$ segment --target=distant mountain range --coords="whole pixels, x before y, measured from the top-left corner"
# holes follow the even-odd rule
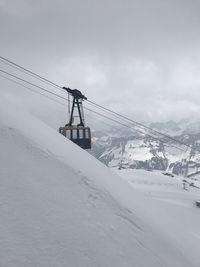
[[[190,176],[194,176],[199,175],[200,169],[200,152],[195,150],[200,150],[200,120],[199,122],[192,120],[183,120],[177,123],[173,121],[169,121],[165,123],[150,123],[145,125],[165,134],[172,136],[175,140],[170,140],[165,136],[161,136],[154,134],[152,138],[152,132],[140,129],[142,128],[134,127],[132,129],[124,128],[112,128],[105,132],[95,131],[93,134],[93,147],[90,153],[106,165],[110,167],[126,168],[152,170],[160,170],[179,175]],[[188,145],[189,147],[182,145],[175,141],[176,139]]]

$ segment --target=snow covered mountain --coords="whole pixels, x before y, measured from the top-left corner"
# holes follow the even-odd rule
[[[147,134],[139,133],[133,130],[126,129],[122,132],[120,128],[111,130],[107,134],[98,132],[95,137],[93,143],[93,148],[91,152],[93,155],[109,167],[115,167],[137,169],[168,171],[180,175],[194,175],[199,173],[200,163],[200,159],[199,152],[196,152],[192,149],[186,147],[166,138],[162,138],[161,141],[156,140]],[[154,123],[147,125],[154,129],[174,137],[176,139],[181,141],[194,148],[195,146],[200,152],[200,123],[186,120],[178,123],[171,121],[164,123]]]
[[[125,179],[121,178],[97,160],[74,144],[66,139],[55,130],[40,120],[5,97],[1,97],[0,110],[0,215],[0,266],[41,267],[65,267],[92,267],[97,266],[136,267],[165,267],[196,267],[200,265],[199,251],[200,241],[200,230],[199,226],[200,214],[198,209],[193,206],[198,195],[195,190],[191,193],[180,190],[174,192],[175,196],[182,195],[182,200],[178,200],[173,203],[139,191],[133,188]],[[186,197],[187,201],[183,201]]]

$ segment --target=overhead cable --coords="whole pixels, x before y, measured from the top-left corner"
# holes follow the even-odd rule
[[[6,57],[0,56],[0,59],[4,62],[5,62],[11,66],[13,66],[19,70],[23,70],[24,73],[27,73],[32,74],[30,75],[40,79],[41,80],[48,83],[57,88],[60,88],[61,90],[62,87],[55,83],[45,78],[38,74],[37,74],[30,70],[26,68],[25,68],[22,66],[10,60],[5,58]]]
[[[120,125],[133,130],[140,133],[145,135],[146,136],[153,138],[153,140],[157,140],[159,141],[167,144],[167,142],[165,142],[156,137],[142,131],[143,130],[136,129],[132,127],[129,125],[122,123],[122,122],[112,118],[103,114],[86,107],[85,108],[85,109],[95,114],[107,119]],[[28,81],[10,73],[2,70],[0,70],[0,72],[2,72],[8,75],[26,83],[39,89],[55,96],[66,101],[68,101],[68,99],[44,88]],[[9,78],[2,75],[0,76],[2,77],[18,84],[28,89],[31,89],[25,86],[20,83],[18,83],[12,79],[9,79]],[[171,145],[171,146],[176,148],[185,152],[182,148]],[[184,144],[185,146],[189,147],[191,147],[185,144]],[[61,104],[62,103],[58,102],[59,103]],[[44,94],[43,96],[45,96]],[[56,100],[55,102],[57,102]],[[62,105],[64,105],[63,103]]]
[[[160,135],[168,139],[180,144],[191,148],[191,146],[166,134],[158,131],[154,129],[143,124],[133,120],[125,116],[118,113],[107,108],[92,101],[88,100],[87,101],[87,102],[99,108],[116,116],[119,118],[119,116],[122,120],[122,118],[143,129],[146,129],[158,135]],[[0,56],[0,59],[6,62],[10,65],[12,65],[24,71],[41,80],[61,90],[62,90],[62,87],[55,83],[37,74],[32,71],[21,66],[10,60],[5,58],[5,57]],[[35,86],[38,88],[58,97],[66,99],[38,85],[36,85],[32,83],[7,72],[3,70],[0,70],[0,72],[1,72],[17,79],[27,83],[30,85]]]

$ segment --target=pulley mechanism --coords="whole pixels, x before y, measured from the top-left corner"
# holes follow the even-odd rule
[[[60,127],[59,130],[60,133],[78,145],[84,149],[90,149],[91,147],[91,133],[90,128],[85,126],[84,115],[82,101],[87,99],[80,91],[76,89],[72,89],[64,87],[62,88],[67,91],[69,95],[71,95],[73,98],[72,106],[70,112],[70,116],[69,121],[64,127]],[[79,122],[80,123],[75,124],[75,118],[77,118],[78,116]],[[75,111],[77,115],[79,116],[75,115]]]

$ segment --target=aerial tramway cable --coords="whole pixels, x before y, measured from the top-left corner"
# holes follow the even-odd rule
[[[85,108],[86,110],[95,114],[96,115],[109,120],[119,125],[135,131],[142,134],[146,134],[144,135],[150,137],[154,140],[156,140],[166,144],[168,144],[169,143],[165,142],[162,141],[158,138],[149,134],[143,132],[142,130],[136,129],[130,126],[130,124],[128,125],[110,117],[86,107]],[[60,104],[63,106],[65,106],[65,104],[58,101],[34,90],[32,88],[28,87],[23,84],[17,82],[12,79],[9,78],[2,75],[0,75],[0,76],[26,88],[32,91],[50,99],[55,102]],[[35,85],[32,83],[31,82],[32,87],[34,85],[35,87],[48,93],[52,94],[52,92],[46,89],[39,86]],[[68,99],[59,95],[53,93],[53,95],[64,100],[68,100]],[[170,146],[182,151],[185,152],[185,150],[181,148],[174,145],[170,145]],[[106,124],[109,125],[107,126],[113,127],[113,125]],[[20,80],[25,81],[25,80],[20,78]],[[71,103],[72,103],[72,101],[68,101]],[[15,75],[14,77],[16,77]],[[117,130],[119,130],[118,128]]]
[[[63,102],[63,103],[45,94],[35,90],[34,89],[27,86],[12,79],[0,74],[0,78],[1,77],[10,81],[13,83],[14,83],[34,93],[42,96],[58,104],[64,106],[62,107],[66,107],[66,103]],[[87,117],[91,118],[92,120],[96,120],[96,118],[90,114],[87,113]],[[112,127],[112,125],[107,123],[104,121],[101,122],[107,126]],[[68,104],[72,103],[70,102],[72,101],[68,99],[69,100]],[[64,100],[66,100],[65,98],[61,98]],[[50,93],[50,91],[47,92]]]
[[[45,95],[45,94],[35,90],[34,89],[23,84],[11,78],[9,78],[1,74],[0,73],[0,77],[1,77],[10,81],[13,83],[14,83],[29,90],[30,91],[40,95],[49,99],[61,105],[66,106],[64,103],[62,103],[54,98],[52,98],[49,96]],[[43,88],[45,92],[52,94],[52,92],[48,90]],[[39,86],[38,88],[36,84],[35,87],[41,90],[41,89]]]
[[[10,60],[5,58],[6,57],[0,56],[0,60],[10,66],[18,70],[22,71],[27,74],[31,75],[31,76],[36,78],[53,86],[53,87],[61,89],[62,87],[51,81],[41,76],[26,68],[25,68],[22,66]]]
[[[129,118],[116,112],[102,106],[92,101],[88,100],[86,100],[87,102],[85,103],[88,103],[100,109],[105,112],[109,113],[114,116],[121,120],[124,119],[130,122],[131,122],[132,125],[136,125],[144,131],[145,129],[157,135],[162,136],[168,139],[187,147],[191,148],[191,146],[166,134],[158,131],[141,123],[140,123]],[[4,57],[0,56],[0,59],[4,61],[10,65],[25,73],[26,73],[37,79],[46,83],[47,84],[57,88],[57,89],[62,90],[62,87],[53,82],[17,64],[12,61],[7,59]],[[28,84],[53,95],[62,99],[66,100],[66,98],[59,95],[40,86],[21,78],[6,71],[0,69],[0,73],[1,72],[12,77]],[[142,132],[144,134],[160,141],[164,143],[168,143],[166,141],[160,140],[160,138],[151,135],[147,133]],[[109,117],[90,109],[86,108],[84,109],[86,109],[101,116],[105,118],[109,118],[110,119]],[[111,119],[113,121],[122,125],[126,127],[124,124],[119,121],[118,121]],[[129,126],[129,128],[130,128],[141,133],[141,130],[139,131],[139,130]],[[194,147],[193,149],[199,152],[200,152],[198,148]]]
[[[182,145],[186,145],[185,143],[170,136],[164,133],[158,131],[141,123],[135,121],[127,117],[116,112],[102,106],[92,101],[88,100],[86,101],[88,102],[94,106],[95,106],[100,109],[105,111],[110,114],[113,114],[115,117],[124,119],[129,122],[133,125],[135,125],[141,128],[146,129],[155,134],[160,135],[164,137],[173,141]]]
[[[185,143],[170,136],[164,133],[158,131],[154,129],[143,124],[133,120],[123,115],[109,109],[90,100],[87,100],[87,103],[89,103],[97,107],[97,108],[101,108],[103,110],[121,118],[127,120],[132,123],[140,127],[144,128],[150,131],[163,136],[164,137],[172,140],[183,145],[185,145]],[[37,78],[41,81],[45,82],[51,85],[52,85],[58,89],[62,90],[62,87],[55,83],[41,76],[18,64],[2,56],[0,56],[0,60],[1,60],[6,63],[20,70],[20,69],[26,73]]]

